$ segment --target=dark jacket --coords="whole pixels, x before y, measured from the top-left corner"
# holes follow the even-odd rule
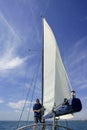
[[[42,106],[39,102],[39,104],[34,104],[33,109],[34,110],[38,110],[42,108]],[[41,110],[38,114],[38,112],[34,112],[34,116],[36,117],[40,117],[41,115]]]

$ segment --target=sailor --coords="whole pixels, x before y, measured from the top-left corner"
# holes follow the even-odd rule
[[[67,98],[64,98],[64,101],[62,105],[69,105],[68,100]]]
[[[71,93],[71,97],[68,101],[70,106],[71,104],[72,106],[72,100],[76,98],[76,94],[74,90],[72,90]]]
[[[71,92],[72,98],[76,98],[76,94],[74,90],[72,91]]]
[[[36,130],[36,126],[39,121],[41,123],[42,114],[41,113],[42,105],[39,100],[40,99],[36,99],[36,102],[33,107],[34,115],[34,125],[33,130]]]

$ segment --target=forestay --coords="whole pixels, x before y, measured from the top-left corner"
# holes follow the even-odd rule
[[[63,104],[64,98],[68,98],[68,99],[70,98],[70,94],[68,88],[67,78],[63,63],[62,62],[61,56],[60,55],[59,48],[58,48],[56,40],[52,31],[45,19],[43,19],[43,25],[44,35],[43,39],[44,49],[43,47],[44,53],[44,70],[43,68],[44,72],[43,75],[44,79],[43,84],[44,82],[43,89],[43,104],[46,109],[46,114],[50,112],[52,109],[54,105],[55,102],[56,106],[60,105],[62,102]]]

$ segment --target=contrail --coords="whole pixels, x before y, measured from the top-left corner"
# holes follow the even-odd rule
[[[4,20],[5,25],[9,28],[10,32],[19,40],[20,40],[20,38],[16,32],[15,32],[13,28],[9,23],[0,10],[0,17],[3,22]]]

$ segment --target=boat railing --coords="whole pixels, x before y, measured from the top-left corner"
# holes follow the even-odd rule
[[[52,124],[50,123],[38,123],[36,127],[36,130],[53,130]],[[32,124],[30,125],[26,125],[19,128],[16,130],[33,130],[33,127],[36,125]],[[65,126],[60,125],[56,125],[55,128],[55,130],[74,130]]]

